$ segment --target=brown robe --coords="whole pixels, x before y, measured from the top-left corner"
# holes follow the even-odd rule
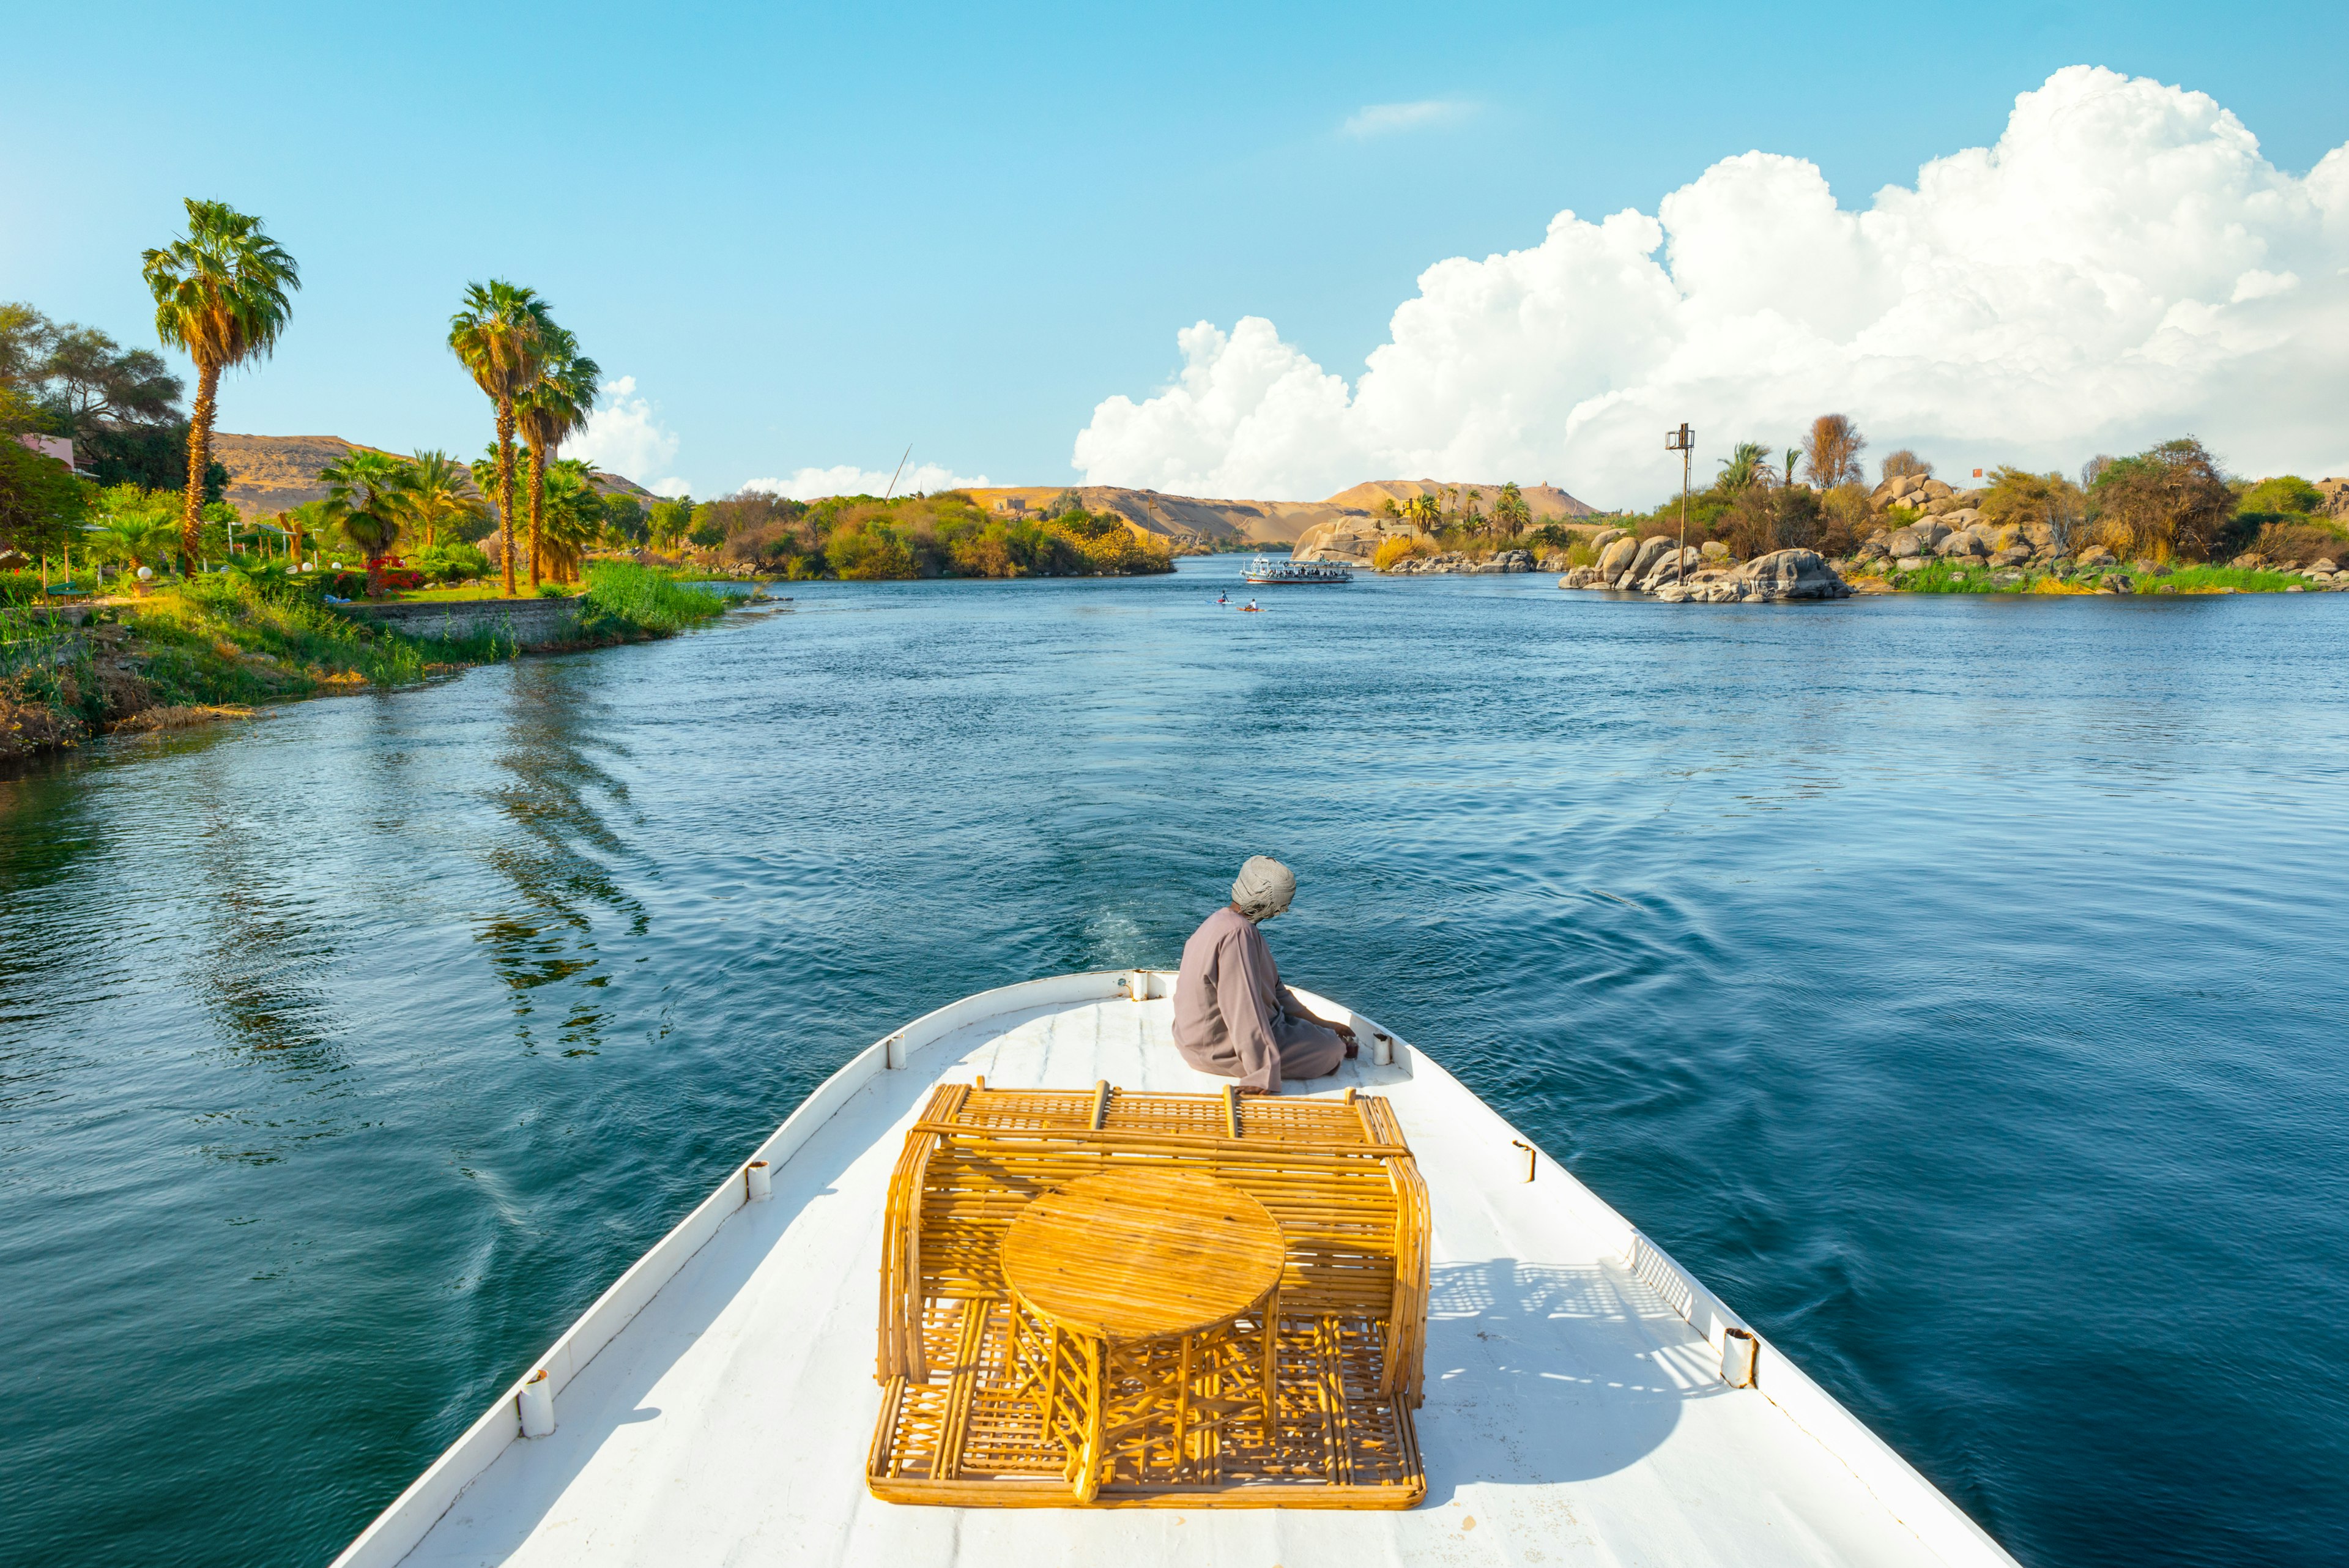
[[[1335,1073],[1345,1054],[1343,1039],[1313,1018],[1295,994],[1281,982],[1267,943],[1256,924],[1228,906],[1210,915],[1185,943],[1174,995],[1174,1036],[1179,1050],[1193,1068],[1275,1093],[1286,1079],[1325,1076]]]

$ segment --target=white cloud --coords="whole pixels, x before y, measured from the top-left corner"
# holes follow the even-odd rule
[[[771,477],[748,480],[740,487],[798,500],[811,500],[832,495],[869,494],[878,496],[889,492],[893,472],[864,470],[851,463],[826,468],[802,467],[787,477]],[[900,495],[988,485],[987,476],[959,476],[942,464],[926,462],[906,465],[902,474],[895,475],[895,493]]]
[[[1818,168],[1798,158],[1753,152],[1723,160],[1647,213],[1630,209],[1593,223],[1562,212],[1531,249],[1429,266],[1355,382],[1327,372],[1258,317],[1224,331],[1203,321],[1177,334],[1184,368],[1156,396],[1105,399],[1074,444],[1086,481],[1211,495],[1311,499],[1366,478],[1553,481],[1599,504],[1645,504],[1678,484],[1662,431],[1686,418],[1708,456],[1748,438],[1783,448],[1820,411],[1851,413],[1881,452],[1913,445],[1948,472],[2012,461],[2051,469],[2190,431],[2240,472],[2339,472],[2349,467],[2349,437],[2337,420],[2349,389],[2349,145],[2331,152],[2304,178],[2271,167],[2240,121],[2205,95],[2077,66],[2020,96],[2000,142],[1929,162],[1912,187],[1887,186],[1863,213],[1839,210]]]
[[[1350,137],[1369,138],[1448,122],[1465,116],[1469,105],[1451,100],[1433,99],[1366,106],[1347,118],[1340,126],[1341,133]]]
[[[658,420],[654,403],[636,393],[635,378],[624,376],[603,384],[603,397],[583,431],[565,442],[565,454],[584,459],[601,470],[625,476],[662,495],[681,495],[690,493],[688,482],[672,474],[656,478],[674,463],[680,439]]]

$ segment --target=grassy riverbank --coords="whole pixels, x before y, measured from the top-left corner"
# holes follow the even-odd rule
[[[475,665],[517,657],[523,650],[504,633],[486,632],[453,639],[419,638],[349,617],[298,591],[270,591],[230,577],[215,576],[162,589],[137,601],[91,606],[83,624],[71,626],[26,606],[0,610],[0,761],[67,746],[112,730],[168,728],[248,712],[257,704],[369,687],[398,688]],[[726,602],[640,566],[609,562],[590,567],[574,633],[548,650],[604,646],[674,634],[723,616]]]
[[[1859,587],[1925,594],[2008,594],[2071,595],[2120,592],[2168,595],[2199,595],[2282,592],[2294,587],[2310,589],[2310,582],[2299,574],[2204,564],[2156,568],[2147,573],[2125,565],[2078,572],[2019,568],[1996,569],[1979,564],[1962,565],[1942,559],[1911,571],[1888,569],[1875,575],[1855,570],[1850,577]]]

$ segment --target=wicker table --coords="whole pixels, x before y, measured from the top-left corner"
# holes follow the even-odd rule
[[[1138,1169],[1083,1176],[1034,1199],[1003,1235],[999,1259],[1014,1305],[1011,1354],[1016,1385],[1042,1414],[1045,1436],[1068,1457],[1064,1474],[1080,1503],[1090,1503],[1124,1456],[1139,1469],[1169,1467],[1181,1473],[1214,1458],[1227,1423],[1250,1419],[1268,1434],[1273,1421],[1278,1291],[1286,1252],[1280,1226],[1259,1201],[1234,1186],[1195,1171],[1153,1162]]]

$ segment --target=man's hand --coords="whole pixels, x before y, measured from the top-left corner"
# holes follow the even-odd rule
[[[1244,1084],[1237,1086],[1236,1093],[1241,1097],[1260,1096],[1269,1092],[1262,1086]]]

